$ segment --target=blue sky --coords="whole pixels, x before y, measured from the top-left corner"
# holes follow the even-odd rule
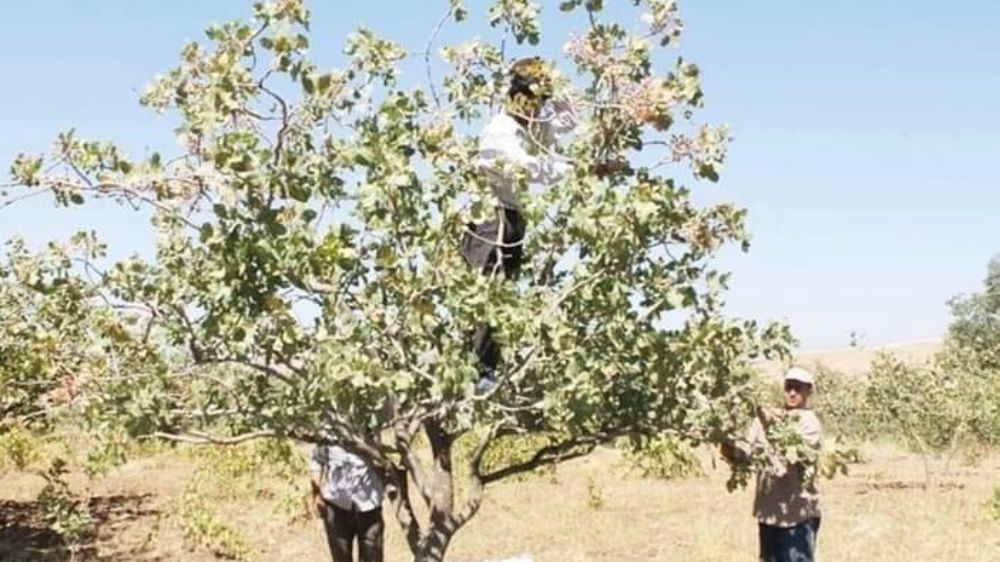
[[[730,125],[735,139],[721,184],[692,186],[704,198],[732,200],[749,209],[753,244],[750,253],[726,252],[719,263],[734,273],[728,311],[735,315],[788,320],[806,349],[845,345],[854,331],[873,344],[938,337],[947,328],[949,296],[978,289],[990,256],[1000,251],[1000,188],[996,166],[1000,129],[1000,56],[1000,36],[995,31],[1000,2],[957,0],[946,4],[920,0],[844,0],[840,2],[681,0],[687,30],[678,53],[702,66],[707,99],[701,118]],[[169,122],[138,106],[138,93],[151,77],[172,67],[183,41],[201,38],[204,25],[249,15],[249,1],[38,0],[8,4],[0,25],[0,163],[4,170],[17,152],[44,152],[58,132],[74,126],[84,136],[117,140],[133,152],[175,148]],[[412,51],[419,51],[447,3],[443,0],[313,0],[314,51],[319,60],[335,62],[345,34],[360,22],[401,41]],[[149,251],[152,243],[143,219],[99,204],[65,212],[40,199],[0,211],[0,240],[18,234],[36,243],[84,228],[98,228],[117,256]],[[542,54],[555,54],[578,21],[558,14],[555,0],[546,0]],[[490,34],[482,25],[447,28],[443,40]],[[626,0],[607,0],[613,11],[628,12]],[[408,68],[410,80],[423,79],[415,64]],[[469,0],[474,16],[485,1]]]

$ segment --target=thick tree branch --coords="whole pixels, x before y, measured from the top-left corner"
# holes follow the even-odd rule
[[[484,485],[516,474],[530,471],[542,466],[584,456],[590,453],[600,444],[608,441],[613,437],[601,435],[589,438],[572,439],[541,448],[529,460],[511,465],[482,476],[481,480]]]
[[[421,527],[413,510],[409,492],[409,483],[406,469],[390,468],[385,475],[388,484],[387,495],[394,506],[397,520],[412,552],[416,552],[419,547],[420,540],[422,533]]]
[[[483,500],[485,487],[481,472],[481,463],[485,453],[496,437],[504,424],[498,423],[492,426],[476,446],[468,462],[470,475],[469,480],[469,488],[467,492],[466,499],[462,507],[452,518],[457,529],[463,526],[478,512]]]
[[[395,442],[403,463],[409,474],[413,479],[423,500],[427,506],[433,506],[433,499],[429,480],[424,466],[412,446],[412,440],[413,432],[407,427],[405,423],[401,422],[396,424],[395,431]]]
[[[434,501],[431,507],[450,517],[454,509],[454,495],[452,461],[451,457],[453,441],[452,437],[442,428],[437,419],[424,420],[423,426],[429,442],[434,463],[434,480],[432,484],[431,491]]]

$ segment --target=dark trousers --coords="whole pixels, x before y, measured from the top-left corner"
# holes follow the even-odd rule
[[[352,553],[353,541],[358,540],[358,562],[383,562],[383,538],[384,526],[380,507],[369,511],[346,510],[324,501],[323,519],[329,547],[333,562],[353,562]]]
[[[522,215],[518,211],[497,207],[497,219],[479,224],[469,224],[461,244],[461,253],[469,264],[486,275],[501,273],[508,280],[516,279],[524,259],[523,244],[526,228]],[[473,337],[472,347],[478,357],[480,378],[493,379],[500,359],[500,347],[492,335],[493,329],[487,320],[478,326]]]
[[[814,518],[803,522],[795,526],[786,528],[759,524],[760,562],[814,562],[820,518]]]

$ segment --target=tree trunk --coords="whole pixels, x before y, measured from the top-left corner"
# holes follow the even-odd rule
[[[431,527],[421,541],[413,562],[442,562],[445,558],[446,551],[457,528],[450,518],[439,512],[434,512],[431,517]]]

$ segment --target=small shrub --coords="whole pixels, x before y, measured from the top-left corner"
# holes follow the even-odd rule
[[[535,434],[503,436],[495,439],[486,450],[481,461],[481,469],[483,473],[490,473],[512,465],[530,460],[538,450],[551,443],[554,438],[551,434]],[[470,456],[475,445],[475,438],[461,439],[457,444],[456,458],[463,459]],[[554,465],[544,465],[531,472],[518,474],[511,477],[516,481],[521,481],[535,475],[554,474]]]
[[[271,439],[230,446],[199,446],[191,449],[191,455],[200,465],[183,494],[178,512],[184,538],[194,546],[208,549],[217,556],[237,560],[249,560],[255,557],[256,551],[246,537],[238,530],[226,524],[210,507],[210,502],[244,497],[248,489],[256,487],[258,499],[274,502],[276,511],[286,516],[290,523],[304,522],[311,518],[307,501],[307,492],[301,488],[306,470],[304,457],[291,441]],[[268,477],[280,479],[281,484],[276,492],[268,488],[261,488]]]
[[[200,461],[200,472],[203,479],[211,482],[210,488],[215,497],[221,499],[235,498],[244,494],[249,487],[260,486],[263,477],[274,477],[293,484],[302,478],[306,471],[305,459],[290,441],[272,439],[231,446],[199,446],[192,451],[193,456]]]
[[[315,517],[311,493],[308,489],[300,486],[296,486],[281,497],[278,502],[278,510],[290,525],[301,525],[309,522]]]
[[[136,552],[148,552],[156,544],[160,537],[165,517],[164,512],[157,512],[154,518],[153,522],[139,546]]]
[[[253,559],[254,551],[245,537],[238,531],[222,522],[218,516],[206,505],[206,501],[195,491],[189,489],[182,498],[179,514],[180,518],[180,525],[184,538],[195,546],[204,547],[217,556],[233,560],[248,561]]]
[[[601,486],[597,482],[590,478],[587,485],[587,504],[591,509],[598,510],[602,509],[605,505],[605,500],[603,490]]]
[[[285,477],[300,477],[305,467],[305,460],[290,440],[267,439],[233,446],[206,446],[198,448],[198,452],[204,461],[204,466],[212,471],[214,475],[229,479],[237,479],[248,476],[256,478],[263,474]]]
[[[42,445],[38,439],[28,431],[18,425],[5,429],[0,429],[0,470],[6,469],[10,464],[18,470],[24,470],[29,466],[42,460]]]
[[[74,556],[78,548],[93,536],[94,531],[93,520],[84,502],[73,493],[64,478],[67,472],[65,461],[58,457],[52,463],[47,471],[41,474],[47,482],[38,499],[50,529],[58,535],[70,549]]]
[[[816,379],[816,387],[810,405],[821,418],[825,433],[845,438],[865,440],[875,436],[867,399],[867,380],[862,377],[852,375],[835,370],[819,364],[815,369]]]
[[[84,469],[88,476],[93,477],[107,475],[109,471],[124,464],[128,456],[126,450],[124,439],[109,439],[99,440],[96,445],[88,449]]]
[[[992,497],[987,501],[987,509],[991,518],[997,521],[1000,521],[1000,485],[994,489]]]
[[[968,467],[978,467],[982,465],[984,459],[989,457],[991,449],[988,445],[977,439],[966,438],[961,445],[961,455],[960,460],[962,465]]]
[[[867,395],[874,422],[881,426],[886,435],[897,435],[913,450],[920,453],[924,465],[926,482],[930,482],[933,473],[931,460],[942,454],[946,455],[945,472],[949,470],[950,461],[962,439],[968,435],[975,435],[973,430],[981,419],[982,414],[976,397],[983,384],[973,371],[957,368],[941,357],[933,364],[911,365],[889,355],[882,355],[873,362]]]

